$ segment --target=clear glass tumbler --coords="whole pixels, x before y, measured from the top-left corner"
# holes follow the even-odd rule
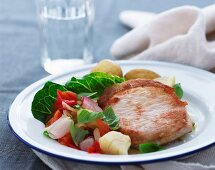
[[[93,0],[36,0],[38,16],[39,20],[41,45],[41,57],[42,65],[46,71],[52,74],[56,74],[62,72],[66,70],[70,70],[84,64],[93,62],[92,47],[92,40],[94,13],[94,9]]]

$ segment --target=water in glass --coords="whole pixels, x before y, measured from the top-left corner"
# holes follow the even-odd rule
[[[78,6],[52,5],[44,5],[40,13],[41,36],[41,40],[42,64],[45,70],[50,73],[54,74],[62,72],[66,70],[70,70],[78,66],[82,65],[86,63],[91,63],[93,59],[92,52],[91,54],[92,27],[93,9],[90,5],[88,0],[83,1],[82,5]]]

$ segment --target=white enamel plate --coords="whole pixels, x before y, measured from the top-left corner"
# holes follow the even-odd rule
[[[192,154],[196,152],[209,147],[215,144],[215,101],[214,103],[215,95],[214,89],[215,87],[215,75],[206,71],[205,71],[191,67],[175,64],[161,62],[143,61],[120,61],[119,63],[125,73],[130,70],[136,68],[143,68],[152,70],[158,73],[162,76],[176,76],[176,82],[180,82],[184,91],[184,96],[182,100],[186,100],[188,103],[187,110],[192,119],[196,124],[195,130],[191,133],[185,136],[184,140],[167,145],[165,150],[153,153],[129,155],[105,155],[101,154],[97,155],[93,154],[89,154],[85,152],[77,150],[61,145],[55,141],[47,138],[43,136],[44,124],[33,118],[31,111],[31,103],[36,92],[43,87],[46,81],[53,81],[57,83],[63,84],[73,76],[80,77],[90,72],[90,69],[95,65],[88,65],[72,71],[62,74],[47,77],[29,86],[18,95],[11,106],[8,117],[10,127],[16,136],[24,143],[33,149],[51,156],[59,157],[65,159],[96,163],[122,164],[141,163],[146,163],[174,159]]]

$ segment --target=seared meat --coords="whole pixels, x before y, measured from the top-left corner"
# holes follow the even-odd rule
[[[185,107],[187,103],[179,100],[175,94],[173,88],[152,80],[137,79],[133,80],[130,80],[120,84],[114,85],[111,87],[107,88],[101,96],[98,101],[100,107],[104,109],[106,107],[111,105],[116,114],[120,119],[120,131],[125,134],[130,136],[132,141],[133,146],[146,142],[153,142],[159,144],[165,144],[170,142],[182,136],[187,133],[192,131],[192,122],[189,117],[186,111]]]

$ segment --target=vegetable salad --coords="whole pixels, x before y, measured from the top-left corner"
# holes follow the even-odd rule
[[[34,97],[32,104],[32,111],[34,118],[35,118],[45,124],[43,135],[56,141],[65,146],[91,153],[116,154],[128,154],[128,151],[131,145],[131,141],[130,137],[117,131],[119,128],[119,120],[111,106],[110,106],[103,110],[98,106],[97,99],[103,93],[104,89],[114,84],[123,82],[129,79],[128,76],[133,77],[130,72],[126,78],[117,76],[122,75],[118,65],[117,68],[117,74],[114,74],[113,69],[111,69],[111,74],[108,73],[107,68],[105,70],[99,69],[99,65],[97,65],[94,70],[102,72],[93,72],[84,76],[84,77],[80,79],[73,77],[65,84],[63,85],[48,81],[41,90],[38,91]],[[175,78],[162,78],[157,74],[152,73],[156,76],[155,78],[162,83],[173,86],[176,94],[180,99],[183,94],[180,84],[175,84]],[[153,143],[146,143],[139,145],[139,152],[144,153],[152,152],[161,150],[162,147]],[[137,74],[141,74],[141,79],[144,76],[139,69]],[[145,75],[152,78],[154,75]]]

